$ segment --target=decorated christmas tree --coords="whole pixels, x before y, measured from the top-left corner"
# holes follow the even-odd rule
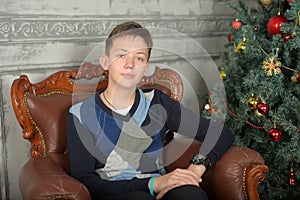
[[[220,75],[223,81],[227,97],[211,99],[214,93],[210,93],[204,114],[208,117],[213,114],[226,116],[225,124],[235,133],[236,143],[257,150],[263,157],[269,168],[268,175],[259,188],[261,199],[271,200],[276,199],[300,199],[300,187],[298,183],[300,176],[300,0],[258,0],[255,6],[250,8],[243,0],[229,2],[229,6],[236,12],[231,25],[225,50],[221,57]],[[222,110],[216,107],[221,104],[226,108]],[[217,87],[210,91],[218,91]]]

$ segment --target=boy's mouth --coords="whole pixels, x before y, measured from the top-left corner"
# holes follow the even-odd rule
[[[134,75],[130,73],[123,73],[122,76],[126,78],[130,79],[134,77]]]

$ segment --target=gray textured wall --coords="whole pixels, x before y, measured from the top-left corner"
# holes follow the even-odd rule
[[[21,130],[15,118],[10,101],[10,88],[12,81],[21,74],[27,74],[33,82],[39,81],[55,71],[62,69],[69,69],[80,65],[87,55],[98,43],[102,41],[115,24],[123,21],[134,20],[147,27],[172,29],[186,34],[200,43],[214,60],[217,64],[219,54],[227,40],[228,23],[233,20],[232,12],[228,9],[226,0],[148,0],[67,0],[1,0],[0,9],[0,105],[1,118],[0,123],[0,167],[1,195],[2,199],[21,199],[18,187],[18,175],[21,168],[29,157],[29,142],[22,138]],[[166,65],[170,65],[180,71],[192,83],[192,88],[187,87],[184,100],[187,105],[193,107],[196,99],[190,97],[189,91],[196,90],[203,90],[201,77],[194,76],[195,72],[185,67],[183,61],[171,56],[158,55],[153,59],[157,63],[161,62]],[[204,55],[201,61],[196,61],[205,66],[207,61]],[[182,48],[189,50],[184,44]]]

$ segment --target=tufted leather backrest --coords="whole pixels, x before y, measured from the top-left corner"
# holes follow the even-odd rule
[[[27,76],[23,75],[12,83],[12,102],[15,113],[20,125],[23,130],[23,137],[31,142],[31,157],[42,156],[46,156],[51,157],[54,161],[63,166],[68,171],[69,167],[67,156],[66,127],[66,117],[68,110],[72,104],[76,103],[91,96],[96,90],[103,89],[107,86],[108,78],[107,79],[108,72],[104,71],[101,66],[96,66],[90,63],[85,63],[82,68],[69,71],[60,71],[53,74],[44,80],[36,84],[32,84]],[[182,97],[183,89],[183,84],[181,78],[174,70],[168,69],[161,69],[156,67],[155,72],[150,76],[144,76],[139,85],[140,89],[159,88],[175,100],[180,101]],[[95,83],[79,82],[93,78],[101,79]]]
[[[68,110],[72,103],[72,96],[70,95],[52,94],[48,96],[41,97],[33,94],[26,94],[28,109],[37,126],[39,129],[39,133],[47,145],[45,148],[47,152],[51,152],[64,153],[66,150],[66,135],[64,134],[66,131],[66,119],[65,117]]]
[[[68,173],[70,168],[67,155],[66,117],[68,110],[72,104],[72,96],[67,94],[62,94],[55,92],[42,96],[40,96],[28,93],[25,97],[27,101],[27,108],[29,112],[36,130],[38,131],[39,137],[36,142],[32,143],[31,155],[35,156],[40,155],[44,156],[48,156],[57,163],[62,166]]]

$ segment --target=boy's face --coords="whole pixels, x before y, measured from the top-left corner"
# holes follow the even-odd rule
[[[109,70],[109,84],[116,86],[120,86],[126,88],[130,88],[135,89],[137,85],[145,73],[148,69],[149,65],[148,60],[149,48],[144,40],[139,36],[125,35],[127,36],[122,36],[114,39],[110,50],[108,55],[101,58],[102,60],[101,64],[105,70]]]

